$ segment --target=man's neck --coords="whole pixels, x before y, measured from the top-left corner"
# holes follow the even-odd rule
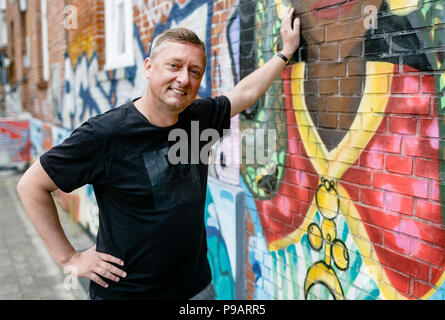
[[[157,106],[153,103],[150,103],[146,95],[134,102],[135,107],[147,118],[150,123],[156,126],[161,127],[168,127],[173,125],[177,123],[178,119],[178,114],[171,114],[167,113],[163,110],[155,107]]]

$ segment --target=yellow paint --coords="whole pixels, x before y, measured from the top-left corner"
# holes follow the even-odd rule
[[[87,56],[88,60],[90,60],[94,52],[93,39],[93,30],[90,26],[86,29],[88,30],[86,35],[83,33],[79,33],[74,39],[74,40],[69,42],[68,53],[74,68],[77,64],[78,60],[82,55],[85,52]]]
[[[315,285],[318,283],[322,283],[328,287],[330,291],[334,296],[336,300],[343,300],[344,298],[342,289],[339,281],[332,267],[326,265],[323,261],[319,261],[310,267],[305,281],[304,288],[306,294],[314,284]]]
[[[419,2],[418,0],[386,0],[389,5],[391,12],[399,16],[406,15],[417,9]]]
[[[387,74],[383,78],[373,76],[366,79],[365,89],[365,93],[362,98],[357,113],[358,117],[355,118],[348,132],[335,150],[328,151],[321,139],[309,113],[305,104],[303,88],[304,70],[304,63],[300,63],[293,65],[292,72],[292,90],[293,104],[299,131],[307,152],[312,164],[319,175],[333,178],[339,180],[352,163],[356,161],[361,152],[369,142],[381,122],[386,105],[389,98],[388,94],[382,94],[375,96],[375,92],[387,92],[391,82],[391,73],[393,69],[393,64],[378,62],[367,62],[367,73],[376,74]],[[300,130],[308,126],[310,130]],[[306,143],[312,141],[316,143]]]

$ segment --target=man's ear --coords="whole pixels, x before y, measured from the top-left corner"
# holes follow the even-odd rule
[[[152,59],[149,57],[145,59],[144,64],[144,72],[146,79],[150,79],[151,75],[152,63]]]

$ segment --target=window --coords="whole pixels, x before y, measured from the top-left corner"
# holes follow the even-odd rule
[[[109,70],[134,65],[133,46],[133,14],[132,1],[120,0],[105,0],[105,24],[106,28],[105,32],[106,48],[106,59],[105,70]]]
[[[6,10],[6,0],[0,0],[0,47],[6,47],[7,43],[7,26],[5,10]]]
[[[48,37],[48,32],[47,9],[47,0],[41,0],[41,15],[42,37],[42,53],[43,71],[43,75],[42,80],[46,83],[49,79],[49,72],[50,74],[49,65],[49,60]]]

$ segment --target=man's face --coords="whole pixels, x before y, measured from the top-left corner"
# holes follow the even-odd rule
[[[187,43],[168,41],[165,45],[154,57],[145,59],[145,73],[146,77],[149,81],[148,86],[148,91],[152,103],[155,103],[157,108],[167,108],[167,112],[178,114],[191,104],[196,97],[199,89],[201,80],[204,74],[206,61],[203,50],[199,47],[195,45]]]

